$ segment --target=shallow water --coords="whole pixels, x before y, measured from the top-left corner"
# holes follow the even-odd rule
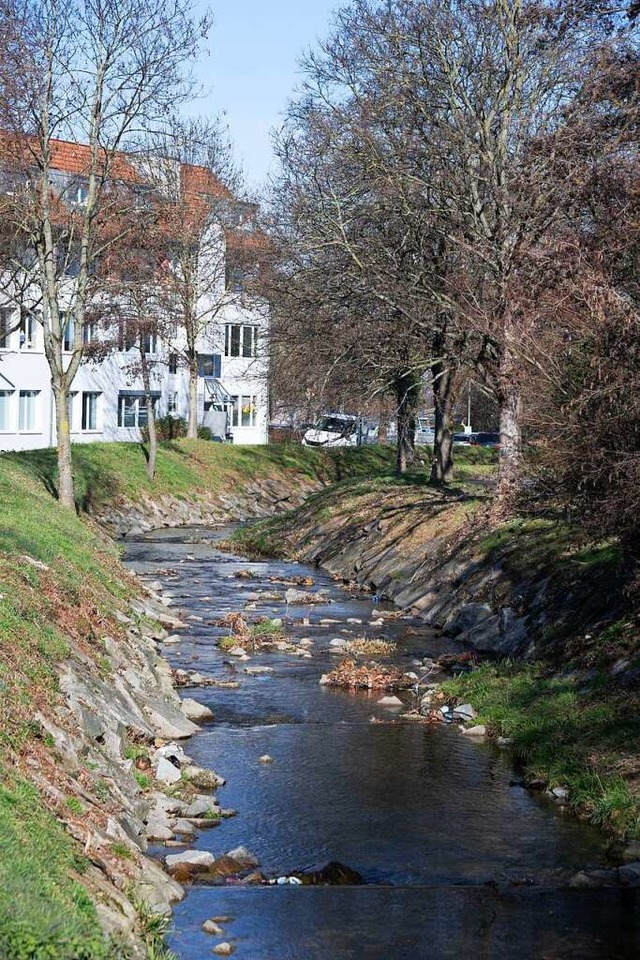
[[[321,687],[318,677],[340,659],[328,649],[331,638],[367,635],[398,640],[397,662],[410,669],[415,659],[457,649],[419,622],[404,619],[371,626],[372,610],[382,608],[370,597],[352,596],[319,572],[293,563],[250,563],[215,551],[215,530],[160,531],[127,547],[127,562],[146,579],[160,580],[189,625],[181,644],[163,649],[172,664],[240,682],[240,689],[190,688],[185,693],[212,707],[217,721],[189,742],[186,750],[199,764],[212,767],[229,781],[218,793],[221,803],[239,814],[200,836],[195,846],[220,854],[242,843],[257,856],[264,874],[277,876],[339,860],[363,875],[363,887],[194,887],[177,909],[170,945],[182,960],[209,958],[216,940],[199,930],[204,918],[232,914],[224,933],[245,960],[314,960],[318,958],[448,958],[463,955],[485,958],[628,958],[640,956],[639,896],[628,890],[580,891],[557,885],[567,871],[608,863],[605,841],[596,830],[558,813],[552,805],[516,786],[507,754],[488,744],[473,743],[454,729],[398,721],[398,711],[377,704],[381,694],[353,693]],[[248,605],[247,616],[285,616],[289,636],[313,638],[313,659],[299,659],[288,654],[256,654],[247,666],[269,665],[274,672],[252,678],[240,663],[217,649],[214,639],[226,632],[209,622]],[[283,594],[287,587],[268,578],[312,574],[312,592],[325,587],[331,602],[325,605],[288,606],[281,600],[255,599],[260,591]],[[255,578],[241,581],[233,575],[239,570],[253,570]],[[267,766],[257,760],[267,752],[275,761]],[[401,697],[411,707],[414,694],[406,692]],[[339,622],[320,625],[326,617]]]

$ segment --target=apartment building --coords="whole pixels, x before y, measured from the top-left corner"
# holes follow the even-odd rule
[[[236,246],[254,243],[256,209],[229,196],[206,169],[182,164],[181,179],[207,200],[221,200],[220,216],[215,225],[215,255],[221,267],[212,278],[210,289],[201,288],[199,309],[203,320],[197,341],[198,368],[197,423],[209,427],[214,437],[239,444],[267,443],[268,412],[266,347],[268,327],[268,304],[243,291],[243,276],[227,253]],[[45,356],[43,332],[34,309],[22,312],[0,289],[0,450],[21,450],[56,445],[55,411],[48,364]],[[72,442],[113,441],[140,442],[147,417],[136,347],[127,340],[126,332],[111,337],[111,349],[93,354],[92,345],[106,336],[99,324],[89,323],[83,333],[88,353],[73,380],[69,407]],[[151,373],[156,415],[187,419],[189,411],[189,377],[184,355],[185,333],[178,322],[173,333],[164,322],[161,336],[150,331],[145,344]],[[72,192],[75,203],[82,203],[82,146],[60,142],[56,157],[55,179],[62,194]],[[73,332],[70,320],[65,331],[63,350],[71,357]]]

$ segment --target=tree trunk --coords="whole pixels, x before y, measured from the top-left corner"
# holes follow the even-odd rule
[[[410,448],[408,438],[408,418],[406,410],[399,408],[397,417],[396,465],[395,470],[396,474],[400,475],[406,472],[407,466],[408,455]]]
[[[73,475],[69,415],[69,392],[67,384],[63,381],[53,385],[56,414],[58,481],[58,498],[60,503],[66,507],[75,510],[74,480]]]
[[[147,427],[149,439],[149,444],[147,466],[147,474],[153,482],[156,470],[157,450],[157,434],[155,420],[155,414],[153,400],[151,394],[151,383],[149,367],[144,349],[145,347],[144,338],[141,338],[141,364],[143,384],[145,396],[145,404],[147,415]]]
[[[432,365],[432,385],[435,409],[434,445],[430,477],[430,482],[434,484],[445,484],[451,481],[453,477],[452,438],[450,426],[450,417],[454,401],[454,376],[453,371],[445,367],[441,361]]]
[[[500,405],[500,448],[498,478],[492,513],[493,519],[499,521],[507,518],[513,511],[520,478],[522,459],[521,414],[521,396],[516,364],[516,355],[507,338],[500,364],[498,398]]]
[[[157,435],[153,402],[149,396],[146,400],[148,422],[149,448],[147,466],[147,472],[150,479],[154,480],[156,471],[157,449]]]
[[[415,413],[420,393],[420,385],[409,376],[400,376],[396,382],[394,392],[397,399],[397,431],[396,454],[396,473],[400,475],[406,472],[408,462],[413,459],[414,454],[415,426]]]
[[[197,406],[198,398],[197,392],[198,386],[198,370],[197,359],[189,362],[189,412],[187,433],[187,437],[191,439],[197,439],[198,431],[198,410]]]

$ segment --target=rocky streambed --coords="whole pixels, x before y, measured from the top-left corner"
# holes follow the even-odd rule
[[[459,729],[474,723],[464,704],[449,712],[430,687],[436,662],[465,655],[461,645],[370,596],[351,591],[308,566],[278,562],[252,563],[217,551],[219,532],[195,528],[150,532],[128,541],[126,560],[185,625],[158,642],[187,698],[212,712],[201,716],[201,731],[185,745],[169,742],[148,757],[153,775],[171,779],[146,823],[149,854],[187,885],[188,896],[176,907],[170,945],[182,960],[234,953],[249,960],[451,957],[632,958],[640,951],[640,899],[632,867],[619,870],[600,833],[561,814],[563,798],[532,794],[513,771],[507,751]],[[321,681],[341,670],[379,673],[381,666],[407,681],[384,690],[373,680],[345,688]]]

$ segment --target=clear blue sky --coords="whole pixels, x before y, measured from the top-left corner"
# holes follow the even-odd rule
[[[211,4],[197,3],[200,8],[211,7],[214,17],[214,25],[207,45],[209,54],[201,56],[197,73],[202,84],[212,92],[194,108],[199,113],[225,111],[237,157],[244,169],[248,185],[254,188],[265,178],[271,162],[270,130],[279,123],[287,102],[300,78],[296,62],[301,54],[329,31],[332,11],[345,5],[343,0],[211,0]]]

